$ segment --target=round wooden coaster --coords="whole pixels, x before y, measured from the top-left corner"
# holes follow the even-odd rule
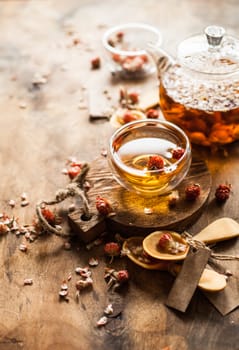
[[[107,198],[111,202],[115,215],[107,217],[106,221],[108,229],[116,233],[120,233],[126,236],[139,235],[144,235],[155,230],[169,229],[181,232],[195,221],[201,213],[204,205],[208,198],[211,186],[211,176],[205,162],[201,160],[193,160],[188,175],[176,189],[179,194],[179,199],[174,207],[169,207],[169,195],[158,196],[149,199],[143,198],[125,189],[116,182],[109,168],[108,163],[106,158],[102,156],[91,163],[89,172],[86,179],[92,184],[88,194],[91,210],[95,212],[95,199],[97,195]],[[187,201],[185,198],[185,187],[191,183],[196,183],[201,185],[201,195],[194,201]]]

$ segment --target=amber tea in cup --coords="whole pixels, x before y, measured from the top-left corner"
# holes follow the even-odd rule
[[[149,197],[164,194],[171,191],[174,188],[184,179],[189,169],[191,161],[191,150],[190,143],[185,133],[178,127],[168,122],[159,120],[147,119],[129,123],[115,131],[110,140],[108,153],[110,166],[115,177],[118,182],[127,189],[145,197]]]

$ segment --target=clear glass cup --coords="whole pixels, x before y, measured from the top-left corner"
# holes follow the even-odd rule
[[[116,130],[111,137],[109,143],[108,158],[111,170],[116,179],[123,187],[144,197],[151,197],[168,193],[176,187],[185,177],[190,167],[191,161],[191,148],[189,139],[182,129],[171,123],[163,120],[147,119],[129,123]]]

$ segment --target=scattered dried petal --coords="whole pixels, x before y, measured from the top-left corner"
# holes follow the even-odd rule
[[[65,283],[64,282],[61,286],[61,290],[68,290],[68,285]]]
[[[97,259],[93,257],[89,259],[89,266],[93,267],[98,266],[99,262],[98,259]]]
[[[24,285],[32,285],[33,283],[33,279],[31,278],[27,278],[25,279],[24,280]]]
[[[59,296],[62,298],[65,298],[68,294],[68,290],[60,290],[59,292]]]
[[[23,201],[27,199],[27,195],[24,191],[21,195],[21,200],[23,200]]]
[[[19,250],[23,252],[27,252],[28,249],[26,244],[23,243],[19,245]]]
[[[113,308],[112,304],[108,304],[104,311],[104,314],[109,315],[113,313]]]
[[[28,206],[29,205],[29,201],[26,199],[21,201],[21,206],[24,207]]]
[[[14,208],[16,204],[15,200],[11,199],[11,201],[10,199],[8,203],[10,207]]]
[[[153,209],[151,208],[147,208],[145,207],[144,209],[144,213],[147,215],[149,215],[153,213]]]
[[[174,207],[177,203],[179,199],[179,193],[176,189],[175,191],[173,191],[169,194],[168,199],[168,203],[169,207]]]
[[[107,324],[108,320],[106,316],[101,317],[97,322],[97,325],[98,327],[103,326]]]

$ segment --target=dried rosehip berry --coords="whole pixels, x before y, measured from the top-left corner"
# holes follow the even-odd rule
[[[132,104],[135,104],[139,102],[139,94],[136,92],[132,92],[128,93],[128,98]]]
[[[42,208],[41,211],[42,214],[46,220],[50,225],[55,225],[56,223],[56,217],[54,213],[50,210],[46,208]]]
[[[148,161],[147,168],[150,170],[156,170],[163,169],[164,165],[164,160],[161,156],[157,155],[153,156],[150,156]]]
[[[108,242],[110,243],[106,243],[104,247],[104,251],[106,255],[110,256],[112,258],[116,256],[119,256],[121,252],[121,248],[120,244],[119,244],[115,242]]]
[[[185,150],[183,148],[179,147],[177,148],[172,150],[172,157],[173,159],[178,160],[182,157],[185,152]]]
[[[6,234],[10,231],[9,227],[5,224],[1,222],[0,225],[0,235],[2,235]]]
[[[201,192],[201,188],[199,184],[192,184],[188,185],[185,189],[185,195],[187,200],[191,201],[195,200],[199,196]]]
[[[224,202],[229,198],[231,190],[231,185],[220,184],[216,189],[215,193],[215,197],[218,202]]]
[[[117,278],[118,282],[123,283],[128,281],[129,279],[129,275],[127,270],[121,270],[117,272]]]
[[[159,118],[159,114],[158,110],[151,108],[153,109],[149,109],[146,113],[147,118],[154,119],[155,119]]]
[[[81,166],[77,165],[73,165],[68,169],[67,173],[71,180],[75,178],[81,171]]]
[[[96,199],[96,208],[100,214],[104,215],[108,215],[112,210],[111,206],[108,200],[107,199],[100,196],[97,196]]]
[[[133,114],[131,112],[127,112],[123,115],[122,119],[124,123],[129,123],[129,122],[137,120],[137,117]]]
[[[121,32],[117,32],[116,36],[119,42],[123,40],[124,34],[124,32],[120,31]]]
[[[171,244],[173,239],[172,240],[172,236],[168,233],[163,233],[165,234],[162,234],[158,242],[158,247],[166,250],[170,247]]]
[[[94,69],[99,69],[101,65],[101,61],[99,57],[96,57],[92,59],[91,62],[91,68]]]

